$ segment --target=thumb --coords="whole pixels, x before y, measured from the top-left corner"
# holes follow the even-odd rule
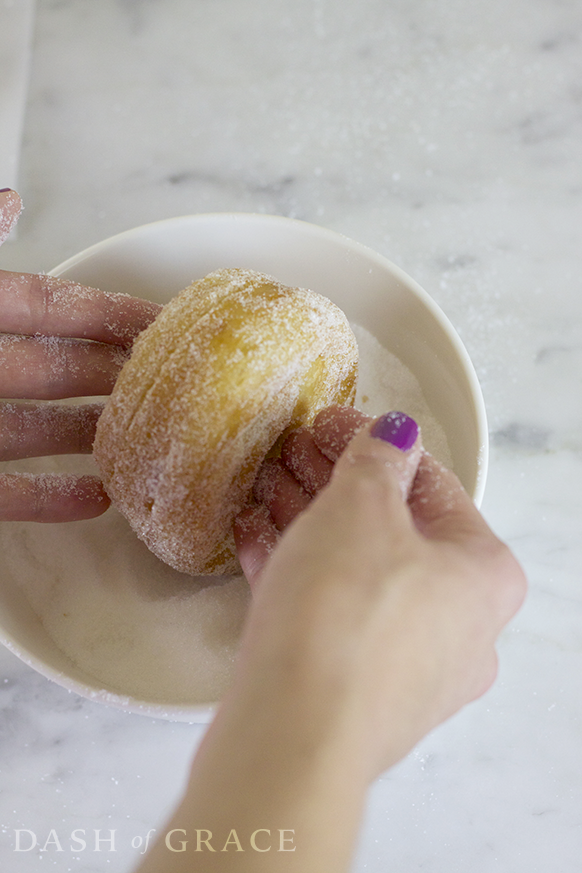
[[[351,586],[356,579],[378,580],[378,567],[387,568],[402,555],[401,545],[410,542],[409,535],[415,528],[405,502],[422,454],[419,429],[414,421],[402,413],[390,413],[367,425],[356,434],[337,461],[328,484],[318,492],[309,505],[284,531],[271,553],[259,569],[258,592],[266,585],[284,586],[298,579],[306,586],[318,584],[318,580],[333,579],[336,583]]]
[[[348,541],[354,543],[356,558],[362,548],[369,552],[368,541],[378,526],[380,540],[386,540],[386,509],[390,505],[388,516],[393,524],[397,509],[408,497],[422,456],[422,447],[417,423],[403,413],[392,412],[366,424],[351,440],[337,461],[329,482],[298,517],[301,529],[292,534],[295,550],[312,554],[314,550],[325,555],[326,548],[337,551],[338,542],[343,547]],[[279,537],[264,507],[250,507],[235,519],[234,532],[238,555],[247,580],[254,589],[272,553],[279,550]],[[284,544],[288,531],[297,526],[294,521],[280,539]],[[334,549],[330,548],[335,537]]]
[[[335,465],[334,475],[340,475],[355,465],[360,468],[369,467],[371,472],[378,469],[378,463],[396,479],[402,500],[406,501],[410,494],[423,452],[420,430],[416,422],[404,413],[394,411],[381,416],[362,428],[352,439]]]

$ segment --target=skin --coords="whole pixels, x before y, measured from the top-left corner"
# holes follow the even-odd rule
[[[293,438],[283,451],[284,463],[265,465],[255,495],[266,502],[244,512],[235,525],[238,553],[254,594],[233,684],[200,746],[182,801],[139,872],[182,873],[186,871],[339,873],[349,869],[369,785],[383,771],[395,764],[428,732],[491,687],[497,668],[495,640],[522,603],[526,584],[521,569],[505,545],[495,537],[455,477],[424,452],[419,440],[405,453],[370,435],[370,421],[352,411],[331,408],[320,415],[312,431]],[[278,835],[286,828],[292,829],[294,851],[279,851]],[[261,828],[260,836],[272,849],[259,854],[251,845],[251,835]],[[213,852],[198,838],[211,831]],[[243,851],[233,843],[234,829]]]
[[[53,401],[68,398],[93,397],[109,393],[137,335],[154,319],[160,308],[157,304],[121,294],[110,294],[48,276],[0,270],[0,397],[18,401],[0,404],[0,460],[5,461],[46,455],[91,452],[100,405],[95,403],[76,405],[27,403],[22,400]],[[18,473],[1,473],[0,478],[0,520],[55,522],[95,517],[108,509],[109,501],[98,478],[93,476],[30,475]],[[20,215],[22,204],[16,191],[0,192],[0,243],[4,241]]]
[[[255,484],[255,503],[234,522],[239,559],[253,593],[233,683],[196,755],[181,803],[139,869],[140,873],[182,873],[186,871],[340,873],[349,869],[369,783],[398,761],[427,733],[491,687],[497,668],[495,640],[524,600],[526,583],[516,559],[491,531],[455,477],[423,450],[419,437],[406,453],[371,435],[372,422],[358,411],[332,408],[321,413],[312,427],[289,436],[279,461],[266,463]],[[0,396],[19,401],[0,404],[0,458],[6,460],[48,454],[90,451],[100,406],[93,403],[75,406],[21,402],[95,395],[109,392],[134,338],[158,313],[156,304],[105,293],[48,277],[0,271]],[[109,504],[97,477],[66,477],[1,474],[0,479],[0,520],[63,521],[96,516]],[[0,242],[18,219],[22,203],[14,192],[0,192]]]

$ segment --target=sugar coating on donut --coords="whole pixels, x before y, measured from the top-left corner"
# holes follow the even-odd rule
[[[138,338],[98,422],[94,453],[108,494],[138,535],[158,557],[179,571],[197,575],[218,575],[239,571],[232,532],[233,517],[248,503],[258,467],[268,454],[275,454],[283,436],[295,427],[311,423],[318,411],[332,404],[353,405],[356,387],[358,354],[356,339],[343,312],[328,299],[309,290],[287,287],[269,276],[246,270],[223,268],[192,284],[166,305],[154,322]]]

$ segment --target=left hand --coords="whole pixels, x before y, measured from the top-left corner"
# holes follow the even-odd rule
[[[157,304],[122,294],[107,293],[46,275],[0,271],[0,397],[5,398],[0,404],[0,461],[59,454],[90,454],[101,406],[98,402],[82,405],[22,403],[22,399],[48,401],[76,397],[93,397],[110,393],[121,367],[127,358],[134,339],[157,315],[161,307]],[[0,473],[0,520],[57,522],[95,517],[108,509],[109,500],[98,477],[49,474]],[[0,244],[5,240],[20,215],[22,204],[17,192],[0,191]]]

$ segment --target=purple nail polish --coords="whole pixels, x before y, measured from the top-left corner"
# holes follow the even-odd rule
[[[0,190],[0,194],[2,193],[6,193],[11,191],[12,189],[8,187],[6,188],[1,188]]]
[[[370,432],[373,437],[381,439],[389,443],[401,451],[407,451],[412,448],[418,436],[419,430],[417,423],[410,417],[404,413],[398,412],[389,412],[378,419],[371,428]]]

